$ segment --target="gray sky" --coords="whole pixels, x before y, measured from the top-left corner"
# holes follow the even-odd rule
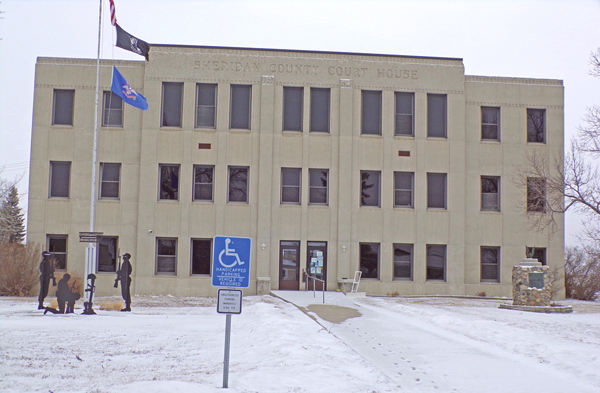
[[[463,58],[467,75],[478,75],[562,79],[565,87],[565,145],[572,138],[588,106],[600,103],[600,80],[590,77],[588,59],[591,52],[600,46],[600,0],[466,0],[456,1],[302,0],[260,1],[256,0],[115,0],[117,22],[130,33],[150,43],[293,49]],[[24,174],[19,186],[21,195],[27,192],[35,64],[37,56],[52,57],[97,58],[99,0],[0,0],[0,39],[0,169],[4,167],[2,177],[11,179]],[[102,58],[142,60],[140,56],[114,47],[115,33],[109,19],[109,0],[104,0]],[[580,219],[571,213],[566,215],[567,244],[572,243]],[[26,210],[26,195],[22,205]]]

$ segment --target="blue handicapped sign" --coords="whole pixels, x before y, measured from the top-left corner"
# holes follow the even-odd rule
[[[227,236],[215,236],[213,244],[212,277],[212,285],[216,287],[228,287],[249,288],[249,283],[251,248],[251,239],[247,238]]]

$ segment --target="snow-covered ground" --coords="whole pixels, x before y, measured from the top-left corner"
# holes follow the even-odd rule
[[[216,312],[216,298],[133,297],[132,313],[99,310],[100,298],[95,303],[96,316],[82,316],[80,304],[73,315],[42,315],[34,298],[0,298],[0,392],[182,393],[195,392],[267,393],[292,392],[494,392],[527,391],[595,393],[600,392],[600,303],[568,301],[560,303],[574,305],[573,314],[542,314],[499,309],[500,300],[444,298],[347,298],[338,293],[326,293],[326,307],[319,296],[314,298],[303,292],[275,292],[290,302],[271,296],[248,296],[244,298],[241,315],[232,315],[229,389],[223,390],[223,360],[226,316]]]

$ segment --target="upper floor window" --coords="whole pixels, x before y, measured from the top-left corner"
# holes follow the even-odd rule
[[[195,128],[216,128],[216,110],[217,88],[217,84],[202,84],[198,83],[196,86],[196,119]]]
[[[414,112],[414,93],[409,93],[395,92],[395,135],[414,136],[413,124]]]
[[[360,206],[371,206],[380,207],[380,182],[381,172],[377,171],[361,171],[361,185]]]
[[[250,129],[251,125],[251,97],[252,85],[231,85],[230,119],[230,129]]]
[[[546,143],[546,139],[545,118],[546,113],[545,109],[527,109],[527,142]]]
[[[54,89],[53,108],[52,125],[73,125],[74,103],[74,98],[75,90]]]
[[[545,212],[546,196],[546,179],[539,177],[529,177],[526,179],[527,189],[527,212]]]
[[[362,90],[362,112],[361,133],[366,134],[381,135],[382,109],[382,92],[378,91]]]
[[[161,126],[168,127],[181,127],[182,123],[182,112],[183,90],[184,84],[179,82],[163,82],[162,87],[162,105]]]
[[[49,190],[49,197],[65,198],[69,198],[70,180],[70,176],[71,162],[51,161],[50,164],[50,177],[49,181],[50,185]]]
[[[394,172],[394,207],[413,207],[414,172]]]
[[[241,202],[248,203],[248,174],[249,168],[247,167],[230,166],[228,169],[229,171],[228,194],[228,202]]]
[[[446,209],[447,207],[446,203],[447,199],[447,174],[443,173],[427,173],[427,178],[428,208],[437,208]]]
[[[330,88],[310,88],[310,132],[330,132]]]
[[[111,91],[104,91],[103,96],[103,106],[102,127],[123,127],[123,103],[122,98],[115,94]]]
[[[283,87],[283,131],[302,131],[303,129],[302,125],[303,101],[303,97],[304,91],[303,87]]]
[[[101,176],[100,193],[100,198],[115,199],[119,199],[120,171],[121,167],[121,163],[100,163]]]
[[[500,107],[485,107],[481,106],[481,140],[489,140],[500,141]]]
[[[179,200],[178,188],[179,190],[179,172],[180,166],[176,164],[159,164],[159,200]]]
[[[288,204],[301,204],[301,168],[281,168],[281,202]]]
[[[427,126],[428,132],[427,136],[430,137],[447,138],[447,94],[428,94],[427,97],[428,109]]]
[[[500,209],[499,205],[500,199],[500,177],[485,176],[481,176],[481,210],[486,211],[499,211]]]
[[[213,201],[214,176],[214,166],[210,166],[196,165],[194,168],[194,185],[193,200],[198,201],[206,201],[208,202]]]
[[[328,205],[328,169],[309,169],[309,204],[317,204]]]

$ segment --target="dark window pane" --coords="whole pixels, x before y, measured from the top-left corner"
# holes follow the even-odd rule
[[[69,196],[70,174],[71,162],[50,162],[50,197],[61,197],[68,198]]]
[[[251,86],[241,85],[231,85],[231,99],[230,128],[235,129],[250,129],[251,99]]]
[[[427,123],[429,137],[435,137],[446,138],[447,136],[446,130],[447,108],[447,96],[444,94],[428,94],[428,125]]]
[[[54,92],[53,119],[52,124],[57,125],[73,125],[74,99],[75,90],[65,90],[55,89]]]
[[[207,275],[211,273],[211,240],[192,240],[192,274],[205,274]]]
[[[98,243],[97,250],[98,272],[116,272],[118,254],[117,241],[118,237],[101,237]]]
[[[176,273],[176,259],[177,243],[177,239],[163,238],[157,238],[157,258],[156,273]]]
[[[67,261],[67,236],[48,236],[48,252],[52,253],[51,260],[54,260],[55,269],[60,270],[65,270]]]
[[[102,163],[101,166],[102,170],[101,179],[101,183],[100,198],[119,198],[119,186],[120,168],[121,164],[107,163]]]
[[[396,114],[395,135],[413,135],[414,96],[414,93],[395,93],[396,103]]]
[[[178,200],[179,174],[179,165],[160,165],[160,188],[159,199],[164,200]]]
[[[310,132],[329,132],[330,116],[330,89],[326,88],[311,88],[310,127]]]
[[[303,87],[284,87],[283,92],[283,130],[296,131],[302,131],[302,118],[303,96]]]
[[[213,171],[215,169],[211,166],[194,166],[194,193],[193,200],[213,201]]]
[[[481,200],[481,210],[488,210],[499,211],[499,177],[481,177],[481,187],[482,191]]]
[[[414,174],[411,172],[394,172],[394,205],[402,207],[412,207],[413,181]]]
[[[394,267],[394,279],[412,279],[413,246],[409,244],[394,244],[394,254],[393,259]]]
[[[360,243],[360,270],[362,273],[362,278],[379,278],[378,270],[380,245],[377,243]]]
[[[528,177],[527,180],[527,211],[532,212],[545,212],[546,190],[546,182],[544,178]]]
[[[309,169],[309,189],[310,187],[309,196],[309,203],[314,204],[328,204],[328,170],[314,169]]]
[[[546,265],[546,248],[543,248],[535,247],[533,254],[533,258],[537,259],[542,265]],[[528,255],[531,251],[533,247],[527,247],[527,251]]]
[[[428,208],[446,208],[446,174],[434,173],[427,173],[428,189],[427,188],[428,195]]]
[[[481,247],[481,281],[499,281],[499,271],[500,247]]]
[[[361,171],[361,206],[379,206],[380,202],[380,172],[376,171]]]
[[[109,91],[105,91],[103,97],[104,95],[104,108],[102,122],[102,127],[121,127],[123,124],[123,102],[121,98],[117,95]]]
[[[248,167],[229,167],[229,183],[228,202],[248,202]]]
[[[381,135],[381,119],[382,113],[381,109],[382,101],[382,91],[372,91],[362,90],[362,123],[361,134],[370,134]]]
[[[427,265],[426,280],[445,280],[446,251],[446,246],[440,245],[427,245]]]
[[[182,104],[183,90],[183,83],[163,82],[162,112],[162,126],[177,127],[181,127]]]
[[[481,107],[481,114],[482,140],[499,140],[499,131],[500,111],[500,107]]]
[[[527,109],[527,142],[546,143],[545,136],[545,109]]]
[[[217,85],[213,84],[197,84],[197,96],[196,119],[196,127],[215,128],[216,104]]]
[[[282,168],[282,203],[300,203],[301,168]]]

